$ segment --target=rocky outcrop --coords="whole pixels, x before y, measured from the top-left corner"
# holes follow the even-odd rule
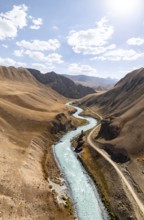
[[[61,114],[56,115],[55,119],[52,121],[51,126],[50,133],[54,135],[59,133],[60,132],[65,132],[69,130],[75,129],[75,126],[72,121],[68,119],[64,113],[59,113]]]
[[[89,87],[84,86],[80,84],[75,84],[72,80],[65,77],[63,75],[57,74],[54,72],[49,72],[45,74],[43,74],[39,71],[34,69],[28,69],[28,70],[37,80],[43,84],[45,84],[49,85],[49,86],[60,94],[66,97],[71,98],[80,98],[92,93],[95,93],[95,90]]]
[[[112,124],[112,118],[107,118],[103,120],[102,119],[100,131],[95,139],[98,140],[96,139],[102,138],[106,140],[106,141],[115,139],[115,138],[119,136],[120,132],[120,127],[116,126],[117,125]],[[108,143],[104,143],[106,144],[102,144],[104,150],[110,155],[112,160],[118,163],[124,163],[130,160],[130,159],[126,150],[127,149],[121,148],[123,147],[117,148],[112,144]]]
[[[82,130],[80,135],[79,136],[76,141],[76,146],[74,152],[79,153],[83,150],[83,146],[85,142],[84,139],[84,135],[85,137],[83,130]]]
[[[96,136],[97,140],[99,138],[104,138],[106,140],[111,140],[115,138],[119,135],[120,131],[120,127],[117,126],[112,124],[111,120],[109,119],[111,118],[108,118],[101,121],[101,128],[97,137]]]
[[[130,160],[130,159],[126,150],[122,148],[120,149],[115,148],[112,144],[104,144],[103,147],[106,152],[110,155],[112,160],[118,163],[124,163]]]

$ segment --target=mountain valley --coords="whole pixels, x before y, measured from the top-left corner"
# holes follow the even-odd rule
[[[144,151],[143,146],[144,140],[143,136],[144,118],[144,69],[142,68],[134,71],[128,74],[122,79],[111,89],[107,91],[95,92],[94,90],[84,86],[78,85],[65,77],[53,73],[41,74],[38,70],[0,66],[0,80],[1,82],[0,93],[0,162],[2,165],[0,171],[1,178],[0,201],[1,212],[0,215],[3,219],[13,219],[17,218],[22,219],[60,219],[69,220],[74,219],[71,202],[65,193],[61,192],[59,198],[61,202],[57,200],[58,193],[53,188],[52,184],[58,184],[60,188],[65,185],[61,179],[61,174],[54,157],[51,145],[59,140],[60,137],[68,131],[77,129],[77,126],[84,124],[85,122],[70,116],[74,111],[72,107],[64,105],[71,100],[86,110],[83,114],[98,118],[101,123],[97,128],[93,136],[93,140],[99,148],[104,150],[108,153],[112,160],[116,162],[134,189],[141,200],[144,201],[144,188],[143,183],[144,161],[143,162]],[[106,206],[111,214],[112,219],[123,219],[123,217],[134,219],[136,218],[134,204],[129,196],[128,196],[116,173],[110,165],[93,149],[89,146],[85,139],[81,141],[84,146],[82,151],[78,156],[82,163],[97,185]],[[115,186],[112,185],[115,181]]]

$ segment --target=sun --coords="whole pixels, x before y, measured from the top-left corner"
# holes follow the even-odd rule
[[[128,16],[133,16],[141,9],[142,3],[141,5],[142,1],[143,0],[107,0],[108,8],[110,9],[111,13],[113,13],[115,15],[125,16],[130,17]]]

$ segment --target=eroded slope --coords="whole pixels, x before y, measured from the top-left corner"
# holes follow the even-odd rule
[[[106,141],[110,141],[117,148],[122,148],[126,150],[130,154],[138,154],[144,151],[143,145],[144,141],[143,134],[144,120],[144,69],[142,68],[130,73],[125,77],[117,83],[113,89],[105,93],[98,95],[91,95],[83,99],[81,103],[82,104],[94,110],[98,110],[104,116],[104,120],[102,122],[102,127],[98,137],[104,138]]]
[[[59,177],[60,173],[56,165],[52,154],[50,145],[56,136],[58,136],[62,126],[65,131],[72,128],[71,118],[67,108],[64,104],[67,100],[49,87],[41,84],[25,69],[12,67],[8,68],[4,67],[0,67],[0,165],[0,218],[5,219],[71,219],[68,209],[64,208],[64,205],[59,205],[56,200],[49,187],[46,177],[47,176],[52,179]],[[54,123],[57,123],[57,131],[54,130]]]

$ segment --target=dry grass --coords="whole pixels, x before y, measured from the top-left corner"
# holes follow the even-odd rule
[[[94,112],[102,114],[103,118],[110,121],[110,125],[119,127],[120,131],[118,135],[114,138],[107,141],[104,134],[107,132],[103,132],[103,136],[97,140],[101,143],[112,144],[115,148],[120,149],[125,149],[130,157],[130,161],[122,165],[122,169],[128,180],[132,184],[141,200],[144,201],[144,186],[143,182],[144,174],[144,134],[144,98],[144,68],[141,68],[130,73],[125,77],[111,90],[102,94],[90,95],[80,100],[79,99],[79,104],[83,106],[86,110],[87,108]],[[86,113],[91,114],[87,109]],[[97,136],[97,134],[94,135]]]
[[[23,69],[7,68],[1,67],[0,72],[0,148],[0,219],[8,220],[9,219],[64,219],[72,219],[72,218],[67,210],[57,204],[48,186],[43,170],[44,158],[48,157],[49,161],[47,165],[47,169],[52,169],[58,176],[58,170],[56,165],[53,160],[49,143],[51,138],[50,131],[51,122],[57,114],[62,112],[68,115],[68,108],[64,104],[67,100],[58,94],[49,87],[42,85],[35,80],[28,71]],[[46,152],[48,156],[44,156]],[[48,170],[49,175],[51,174]]]

